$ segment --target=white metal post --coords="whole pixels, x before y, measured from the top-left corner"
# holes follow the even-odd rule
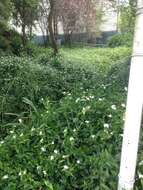
[[[142,118],[143,98],[143,0],[138,0],[138,6],[136,24],[134,41],[133,54],[132,58],[130,74],[128,92],[127,105],[126,112],[125,125],[123,139],[122,151],[119,178],[118,190],[133,190],[134,183],[137,158],[138,147],[139,141],[141,122]]]

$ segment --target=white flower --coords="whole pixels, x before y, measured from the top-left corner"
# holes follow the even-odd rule
[[[142,180],[143,176],[140,172],[138,174],[140,180],[141,178]]]
[[[92,137],[94,140],[95,136],[96,135],[91,135],[91,139]]]
[[[23,173],[23,175],[26,175],[26,170],[24,170]]]
[[[114,111],[115,110],[117,109],[116,106],[116,105],[112,105],[111,107]]]
[[[64,159],[69,157],[69,155],[63,155],[62,158]]]
[[[111,135],[113,135],[113,132],[110,132]]]
[[[84,116],[86,112],[90,110],[90,106],[87,106],[83,108],[82,111],[82,112]]]
[[[54,145],[54,141],[52,141],[51,144]]]
[[[107,116],[110,118],[112,118],[112,115],[110,114]]]
[[[80,160],[77,160],[77,164],[80,164]]]
[[[50,160],[54,160],[54,156],[52,154],[50,157]]]
[[[33,126],[31,129],[32,132],[36,130],[35,129]]]
[[[41,130],[39,134],[41,136],[43,134]]]
[[[67,133],[67,128],[65,128],[64,131],[64,133]]]
[[[57,154],[58,154],[58,150],[54,150],[54,153]]]
[[[78,103],[80,100],[80,98],[77,98],[75,102]]]
[[[143,164],[143,159],[140,163],[139,161],[139,166],[142,166]]]
[[[22,123],[22,119],[18,119],[19,123]]]
[[[16,139],[16,135],[13,135],[13,139]]]
[[[73,132],[76,132],[76,129],[74,129]]]
[[[92,99],[94,99],[94,96],[92,95],[89,97]]]
[[[109,128],[109,124],[107,123],[105,123],[104,126],[104,128]]]
[[[41,168],[41,166],[37,166],[37,170],[40,170]]]
[[[126,106],[123,102],[121,105],[124,109]]]
[[[43,141],[43,137],[40,141],[41,144]]]
[[[47,173],[44,169],[43,174],[46,175],[47,175]]]
[[[64,170],[68,170],[70,168],[66,165],[63,166]]]
[[[87,120],[84,122],[87,124],[91,123]]]
[[[22,172],[20,171],[18,175],[21,176],[22,176]]]
[[[70,141],[73,141],[75,139],[72,137],[70,137]]]
[[[123,89],[126,91],[128,91],[128,88],[126,87]]]
[[[5,175],[1,178],[4,179],[8,179],[8,175]]]
[[[99,98],[98,101],[103,101],[103,99],[101,98]]]
[[[21,133],[20,136],[21,138],[23,135],[23,133]]]
[[[0,141],[1,146],[3,143],[4,145],[4,141]]]
[[[123,134],[120,134],[121,137],[123,137]]]
[[[9,132],[12,134],[15,132],[12,130]]]
[[[41,151],[44,152],[46,151],[46,148],[45,147],[41,147]]]

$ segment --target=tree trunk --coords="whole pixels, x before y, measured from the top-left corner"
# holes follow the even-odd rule
[[[50,10],[48,18],[48,23],[49,33],[50,37],[51,45],[54,51],[54,55],[57,55],[58,51],[58,49],[54,34],[53,27],[53,22],[54,8],[54,0],[49,0],[50,4]]]
[[[23,46],[27,45],[26,44],[26,30],[25,32],[26,29],[25,24],[22,24],[22,38]]]

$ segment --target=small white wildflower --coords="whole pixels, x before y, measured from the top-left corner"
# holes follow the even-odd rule
[[[66,165],[65,164],[63,168],[65,169],[63,170],[68,170],[70,168]]]
[[[98,101],[103,101],[103,98],[99,98]]]
[[[94,99],[94,95],[93,97],[91,94],[90,99]]]
[[[35,128],[33,126],[31,129],[31,132],[35,131]]]
[[[70,137],[70,141],[73,141],[75,139],[72,137]]]
[[[123,89],[126,91],[128,91],[128,88],[126,87]]]
[[[85,97],[87,98],[85,99],[89,101],[91,99],[89,97]]]
[[[78,103],[80,100],[80,98],[77,98],[75,102]]]
[[[57,154],[58,154],[58,150],[54,150],[54,153]]]
[[[69,157],[69,155],[63,155],[62,158],[64,159]]]
[[[76,129],[73,129],[73,132],[76,132]]]
[[[18,172],[20,173],[17,175],[22,176],[22,172]]]
[[[19,123],[22,123],[22,119],[18,119]]]
[[[126,106],[123,102],[121,105],[124,109]]]
[[[90,110],[90,106],[87,106],[83,108],[82,111],[82,112],[84,116],[86,112]]]
[[[46,111],[46,113],[49,113],[49,111]]]
[[[77,160],[77,164],[80,164],[80,160]]]
[[[16,139],[16,135],[12,135],[14,136],[11,138]]]
[[[40,136],[43,134],[41,130],[39,133]]]
[[[4,141],[0,141],[1,146],[3,143],[4,145]]]
[[[54,145],[54,141],[52,141],[51,144]]]
[[[140,172],[138,173],[139,179],[143,179],[143,174],[141,174]]]
[[[91,135],[91,139],[92,137],[94,140],[95,136],[96,135]]]
[[[64,131],[64,133],[67,133],[67,128],[65,128]]]
[[[41,168],[41,166],[37,166],[37,170],[40,170]]]
[[[44,169],[43,174],[46,175],[47,175],[47,173]]]
[[[23,133],[21,133],[20,136],[21,138],[23,135]]]
[[[111,107],[114,111],[115,110],[117,109],[116,106],[116,105],[112,105]]]
[[[109,128],[109,124],[107,123],[105,123],[104,126],[104,128]]]
[[[26,175],[26,170],[24,170],[23,173],[23,175]]]
[[[87,124],[91,123],[87,120],[84,122]]]
[[[50,156],[50,160],[54,160],[54,156],[52,156],[54,155]]]
[[[15,132],[12,130],[9,132],[12,134]]]
[[[112,118],[112,115],[110,114],[107,116],[110,118]]]
[[[120,134],[121,137],[123,137],[123,134]]]
[[[110,132],[111,135],[113,135],[113,132]]]
[[[40,143],[43,143],[44,139],[43,141],[43,137],[40,141]]]
[[[8,179],[8,175],[4,175],[2,178],[3,180]]]
[[[41,147],[41,151],[44,152],[46,151],[46,148],[45,147]]]
[[[140,163],[139,161],[139,166],[142,166],[143,164],[143,159]]]
[[[66,93],[67,92],[63,92],[64,96]]]

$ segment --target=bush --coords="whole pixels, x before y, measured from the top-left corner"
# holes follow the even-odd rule
[[[108,44],[108,46],[114,48],[115,47],[124,46],[131,47],[132,46],[133,36],[132,34],[128,33],[122,33],[124,34],[119,34],[115,35],[109,39]]]
[[[21,53],[23,49],[22,41],[21,36],[14,36],[13,38],[12,36],[11,43],[11,47],[12,51],[14,54],[19,56]]]
[[[0,49],[2,49],[4,51],[8,51],[10,49],[10,45],[8,40],[2,36],[0,36]]]

